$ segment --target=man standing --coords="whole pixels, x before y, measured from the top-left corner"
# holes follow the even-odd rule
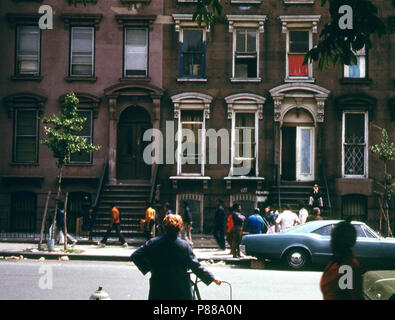
[[[259,208],[257,208],[254,210],[254,214],[253,214],[247,218],[246,225],[246,227],[249,233],[252,234],[260,234],[264,233],[265,225],[263,218],[260,216],[260,212]]]
[[[110,234],[111,234],[112,229],[114,228],[116,232],[123,247],[127,247],[128,245],[120,232],[120,214],[118,208],[114,205],[116,204],[111,204],[110,209],[111,207],[111,219],[110,224],[104,237],[101,242],[99,240],[98,245],[104,247]]]
[[[277,213],[273,211],[270,205],[269,205],[265,207],[264,218],[264,220],[267,226],[267,230],[266,233],[270,234],[275,232],[276,218],[277,220],[278,215]]]
[[[291,211],[291,209],[290,205],[285,205],[286,210],[279,215],[276,221],[276,230],[278,225],[280,228],[281,232],[284,232],[290,229],[296,225],[300,224],[300,221],[298,217],[295,213]]]
[[[305,206],[303,201],[299,201],[299,219],[301,223],[302,224],[306,223],[306,220],[309,214]]]
[[[243,225],[245,220],[245,216],[240,213],[242,209],[240,204],[235,204],[234,203],[233,208],[232,218],[234,226],[232,230],[232,239],[231,254],[232,252],[234,258],[241,257],[240,253],[239,246],[241,242],[243,233]]]
[[[184,238],[192,247],[193,245],[191,232],[192,228],[192,215],[190,210],[189,205],[186,201],[183,202],[184,210],[183,221],[184,225],[183,232]]]
[[[314,184],[313,189],[310,194],[309,201],[309,206],[312,207],[316,207],[323,208],[323,201],[321,192],[320,192],[318,184]]]
[[[223,201],[217,198],[216,202],[216,206],[217,208],[215,216],[215,220],[214,237],[216,239],[217,243],[222,250],[226,250],[225,241],[224,229],[225,227],[225,211],[223,205]]]

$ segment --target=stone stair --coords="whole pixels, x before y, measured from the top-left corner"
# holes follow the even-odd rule
[[[120,212],[121,225],[121,233],[125,238],[132,237],[138,237],[143,235],[140,229],[140,220],[145,218],[145,207],[150,195],[151,187],[150,183],[132,183],[128,184],[105,185],[102,195],[99,208],[96,214],[96,218],[92,233],[92,236],[101,237],[105,234],[111,219],[110,208],[112,202],[116,205]],[[110,237],[115,236],[115,231],[113,231]]]

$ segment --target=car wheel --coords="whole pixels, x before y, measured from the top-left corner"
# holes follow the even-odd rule
[[[309,258],[308,254],[305,250],[298,248],[289,251],[286,255],[286,262],[289,267],[295,270],[299,270],[306,266],[308,264]]]

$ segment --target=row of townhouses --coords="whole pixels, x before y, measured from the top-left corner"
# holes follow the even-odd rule
[[[369,150],[370,146],[381,141],[381,128],[386,128],[391,138],[395,139],[395,70],[393,66],[395,9],[391,1],[374,0],[390,30],[385,36],[373,38],[373,48],[356,52],[358,65],[319,69],[316,63],[303,64],[304,54],[318,42],[320,32],[329,19],[329,9],[316,0],[231,0],[223,2],[224,12],[213,26],[199,25],[191,19],[196,6],[193,0],[92,0],[86,5],[69,6],[68,1],[5,0],[0,2],[0,97],[2,105],[0,112],[0,145],[3,155],[0,159],[0,232],[39,232],[48,191],[56,194],[58,169],[49,149],[39,143],[44,134],[40,117],[60,113],[67,92],[75,92],[80,100],[79,112],[88,118],[81,135],[102,148],[91,154],[73,154],[64,171],[63,190],[69,193],[70,231],[76,231],[76,218],[82,215],[82,200],[85,195],[98,207],[95,232],[100,233],[106,224],[109,206],[114,200],[123,215],[123,232],[132,234],[136,231],[147,200],[169,201],[179,213],[182,201],[188,201],[192,209],[195,232],[211,232],[217,198],[222,199],[228,207],[238,201],[247,215],[262,201],[281,205],[306,199],[312,185],[318,182],[324,195],[325,215],[334,218],[352,217],[377,227],[378,205],[374,192],[374,180],[382,177],[383,165]],[[144,151],[151,142],[143,137],[148,129],[159,129],[163,137],[152,155],[164,163],[150,163],[144,160]],[[39,29],[39,7],[45,4],[53,8],[53,29]],[[189,133],[198,138],[183,148]],[[214,139],[204,137],[211,129]],[[395,173],[394,165],[389,165],[390,172]],[[48,206],[55,206],[52,198]]]

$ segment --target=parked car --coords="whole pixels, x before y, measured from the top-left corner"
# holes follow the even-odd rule
[[[323,220],[319,221],[314,221],[301,225],[295,227],[285,232],[271,234],[249,235],[244,236],[241,243],[240,250],[245,254],[257,257],[261,259],[280,260],[287,264],[291,269],[301,269],[309,264],[318,265],[326,265],[329,261],[332,255],[330,248],[330,237],[333,227],[342,220]],[[359,261],[362,267],[368,267],[372,266],[376,269],[382,267],[395,266],[395,238],[385,238],[381,237],[363,222],[352,222],[357,232],[357,242],[353,249],[356,257]]]
[[[395,270],[376,270],[367,272],[363,276],[363,292],[365,299],[370,300],[395,300]]]

